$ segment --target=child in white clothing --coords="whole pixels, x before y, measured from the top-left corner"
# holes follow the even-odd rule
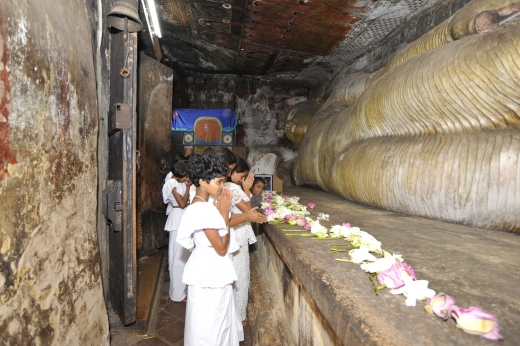
[[[182,277],[185,265],[189,257],[190,253],[176,242],[177,232],[186,207],[188,206],[189,190],[191,183],[188,178],[187,165],[186,161],[179,161],[174,164],[172,173],[168,175],[162,190],[164,203],[168,203],[167,212],[168,218],[164,229],[169,232],[169,241],[168,256],[169,262],[170,284],[169,294],[172,301],[179,302],[185,300],[187,295],[186,285],[182,281]]]
[[[249,246],[257,241],[252,228],[250,221],[247,220],[233,226],[240,249],[234,253],[233,260],[238,279],[235,283],[234,287],[238,313],[243,325],[248,323],[246,312],[247,308],[250,277],[250,269]],[[236,169],[231,175],[231,181],[226,184],[229,188],[232,194],[232,205],[231,212],[234,214],[241,214],[246,213],[251,210],[250,193],[250,189],[254,180],[254,174],[249,172],[249,167],[246,161],[238,157]]]
[[[228,253],[236,251],[238,247],[236,241],[229,231],[229,212],[231,201],[230,191],[224,185],[229,168],[225,161],[210,156],[194,155],[189,160],[189,176],[196,188],[191,205],[187,209],[179,227],[177,242],[187,249],[194,248],[184,270],[183,282],[189,286],[185,322],[184,345],[189,346],[220,345],[225,346],[230,345],[239,346],[239,335],[243,335],[243,329],[237,314],[232,284],[237,278],[231,258]],[[215,202],[207,202],[211,196]]]

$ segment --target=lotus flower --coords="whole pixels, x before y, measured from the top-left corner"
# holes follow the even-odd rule
[[[369,249],[366,247],[364,247],[363,246],[358,249],[350,250],[349,252],[349,256],[350,254],[353,263],[361,263],[366,261],[373,262],[377,260],[376,257],[369,253]]]
[[[402,294],[406,296],[406,300],[405,302],[406,306],[416,306],[416,300],[423,300],[435,296],[435,291],[428,288],[428,280],[418,280],[414,281],[413,278],[408,276],[409,277],[403,277],[404,282],[404,286],[398,289],[394,289],[389,292],[395,294]]]
[[[417,278],[412,267],[404,262],[401,261],[397,261],[396,264],[397,267],[401,270],[406,272],[413,280],[417,280]]]
[[[311,233],[315,234],[323,232],[327,232],[327,228],[321,225],[318,220],[316,221],[315,221],[311,227]]]
[[[361,231],[359,227],[353,227],[349,228],[345,227],[341,229],[341,235],[349,240],[353,240],[355,239],[351,236],[358,236]]]
[[[342,229],[343,227],[339,225],[333,225],[330,230],[332,235],[333,233],[335,237],[339,237],[342,236]]]
[[[379,283],[383,284],[392,289],[396,289],[401,287],[404,286],[404,282],[400,275],[402,275],[401,271],[393,266],[392,267],[378,274],[377,274],[376,278]]]
[[[498,321],[494,315],[486,313],[479,307],[471,307],[467,309],[454,306],[451,315],[456,321],[459,328],[470,334],[478,335],[490,340],[502,340],[503,338],[498,327]]]
[[[281,194],[281,198],[282,196],[285,200],[286,199],[290,198],[290,196],[283,194]]]
[[[351,228],[351,224],[349,223],[344,223],[346,222],[342,223],[341,227],[342,225],[342,227]]]
[[[316,205],[314,203],[310,202],[307,204],[307,207],[311,209],[315,209],[316,207]]]
[[[424,308],[428,313],[433,314],[441,319],[446,320],[450,317],[451,312],[453,308],[456,308],[455,304],[455,300],[450,296],[444,294],[444,293],[440,293],[435,296],[427,300]]]
[[[281,205],[284,203],[285,199],[282,197],[278,195],[275,195],[273,198],[273,202],[277,204],[277,205]]]
[[[291,220],[297,220],[298,218],[297,216],[293,214],[288,214],[290,215],[286,215],[284,219],[285,219],[286,222],[289,222]]]
[[[413,280],[417,280],[417,279],[413,270],[412,267],[403,262],[396,260],[394,265],[390,268],[376,275],[376,277],[379,283],[384,284],[388,287],[394,289],[398,289],[404,286],[405,282],[405,278],[409,277]]]
[[[296,224],[300,227],[303,227],[308,224],[306,219],[304,218],[299,218],[296,220]]]
[[[275,213],[274,209],[265,209],[264,211],[264,215],[267,216],[271,216],[269,215],[275,214]]]
[[[367,271],[365,272],[374,273],[380,273],[385,271],[389,269],[396,263],[396,259],[393,257],[382,257],[384,258],[380,258],[375,261],[371,263],[365,263],[361,264],[361,269]]]
[[[309,230],[313,227],[308,223],[304,225],[303,228],[307,230]]]

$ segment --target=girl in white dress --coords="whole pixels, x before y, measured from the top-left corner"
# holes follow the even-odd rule
[[[234,285],[235,294],[239,317],[243,325],[246,325],[248,321],[246,313],[247,308],[250,277],[250,269],[249,246],[257,241],[250,223],[248,220],[233,226],[240,249],[234,253],[233,260],[238,279]],[[229,188],[232,194],[232,205],[231,210],[232,214],[241,214],[246,213],[251,210],[250,192],[254,179],[254,174],[249,172],[249,167],[246,161],[238,157],[236,169],[231,175],[231,181],[226,184]]]
[[[178,228],[185,210],[188,204],[189,190],[191,183],[188,178],[187,165],[186,161],[179,161],[174,164],[173,171],[167,176],[162,190],[163,196],[163,202],[168,204],[166,213],[168,218],[164,229],[169,232],[169,244],[168,253],[170,280],[170,284],[169,295],[171,300],[178,302],[185,300],[187,295],[186,285],[182,282],[182,278],[185,265],[189,257],[190,253],[176,242]]]
[[[177,242],[188,250],[195,247],[184,269],[183,282],[189,286],[185,322],[184,345],[198,346],[211,345],[239,345],[239,334],[243,334],[242,326],[238,318],[232,284],[237,278],[229,252],[237,251],[238,245],[229,231],[229,212],[231,201],[231,195],[228,188],[223,188],[229,168],[225,161],[209,156],[195,155],[190,158],[188,168],[190,179],[196,187],[196,193],[191,204],[186,210],[180,225],[177,237]],[[215,200],[212,204],[208,202],[210,196]]]

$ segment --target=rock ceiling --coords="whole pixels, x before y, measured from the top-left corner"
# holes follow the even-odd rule
[[[167,65],[177,64],[182,69],[205,73],[221,73],[296,80],[311,83],[318,83],[328,79],[346,66],[380,44],[407,21],[431,8],[432,4],[443,0],[239,0],[155,0],[160,19],[162,36],[159,40],[163,61]]]

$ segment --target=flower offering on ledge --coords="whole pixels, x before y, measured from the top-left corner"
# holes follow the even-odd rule
[[[489,340],[502,340],[503,338],[498,327],[498,321],[494,315],[486,313],[480,307],[460,308],[455,306],[450,315],[457,321],[457,327],[470,334],[478,335]]]
[[[361,269],[368,273],[376,294],[385,288],[390,288],[389,292],[396,295],[401,293],[406,297],[405,304],[409,306],[416,306],[416,301],[428,299],[424,308],[426,312],[445,320],[452,318],[456,321],[457,327],[470,334],[478,335],[489,340],[502,340],[503,338],[498,327],[498,321],[495,316],[484,312],[480,307],[471,307],[467,309],[457,307],[453,298],[442,293],[435,295],[435,291],[428,287],[428,280],[418,280],[412,267],[404,262],[400,254],[390,253],[382,249],[382,244],[373,236],[357,227],[352,227],[350,223],[344,222],[340,225],[334,225],[329,229],[320,223],[320,221],[329,221],[329,215],[321,212],[315,220],[305,215],[311,214],[306,209],[316,209],[315,203],[309,203],[305,206],[301,205],[298,197],[285,195],[278,195],[274,192],[264,192],[262,207],[269,223],[285,223],[289,226],[302,227],[301,231],[297,231],[286,236],[314,236],[313,239],[324,240],[344,239],[350,245],[330,244],[336,248],[331,248],[332,253],[348,252],[350,259],[344,258],[336,258],[337,261],[360,264]],[[376,285],[379,281],[381,286]],[[304,231],[309,230],[310,234]]]

